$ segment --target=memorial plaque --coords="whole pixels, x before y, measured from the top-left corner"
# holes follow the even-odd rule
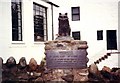
[[[86,68],[87,67],[87,63],[86,50],[82,49],[83,50],[47,50],[46,53],[46,61],[47,67],[51,69],[56,68]]]

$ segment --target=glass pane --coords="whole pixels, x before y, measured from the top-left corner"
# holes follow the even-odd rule
[[[36,5],[33,4],[33,9],[35,10],[36,9]]]
[[[36,13],[35,12],[34,10],[33,13],[34,17]]]
[[[19,35],[19,39],[17,40],[22,40],[22,37],[20,33]]]
[[[18,13],[18,19],[22,18],[21,17],[21,13]]]
[[[43,14],[44,13],[40,12],[40,15],[43,16]]]
[[[72,8],[72,13],[74,14],[78,14],[79,12],[79,7],[74,7],[76,8]]]
[[[23,32],[21,31],[21,27],[18,27],[18,33],[19,33]]]
[[[44,13],[43,12],[43,17],[46,18],[46,14]]]
[[[17,0],[11,0],[11,2],[15,2]]]
[[[36,5],[36,10],[38,10],[39,12],[39,9],[40,11],[39,6]]]
[[[43,9],[44,8],[40,7],[40,11],[43,11]]]
[[[44,25],[48,24],[46,23],[46,19],[44,19]]]
[[[18,20],[18,26],[21,26],[21,20]]]
[[[20,5],[17,5],[17,10],[20,11]]]
[[[73,15],[72,18],[73,21],[80,20],[80,19],[79,15]]]
[[[44,24],[44,31],[46,28],[46,24]]]
[[[39,15],[39,11],[36,11],[36,15]]]
[[[72,32],[72,37],[76,40],[80,40],[80,31],[75,31],[77,32]]]
[[[103,40],[103,31],[101,30],[102,31],[97,31],[97,40]]]
[[[45,13],[45,8],[43,8],[43,12]]]

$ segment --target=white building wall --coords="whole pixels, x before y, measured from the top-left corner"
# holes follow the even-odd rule
[[[68,13],[69,20],[70,22],[70,26],[72,31],[80,31],[81,33],[81,40],[84,40],[88,42],[88,47],[89,45],[88,52],[89,61],[88,65],[92,63],[108,52],[111,52],[106,49],[106,30],[117,30],[118,47],[118,51],[120,51],[120,45],[119,40],[120,42],[119,34],[120,36],[120,30],[118,30],[118,1],[120,0],[68,0],[49,0],[56,4],[60,6],[59,8],[54,7],[53,16],[54,14],[54,38],[56,38],[56,34],[58,33],[58,19],[59,13]],[[34,42],[34,36],[33,17],[33,1],[44,6],[48,8],[47,11],[48,21],[47,19],[48,25],[47,24],[48,30],[48,40],[52,40],[52,22],[51,6],[48,4],[40,0],[23,0],[24,3],[23,4],[22,19],[23,23],[23,41],[21,42],[12,42],[12,38],[11,11],[11,5],[10,0],[0,0],[0,44],[0,58],[1,56],[4,60],[4,62],[11,56],[15,57],[16,61],[18,62],[21,57],[26,57],[27,63],[32,57],[36,59],[38,63],[39,64],[41,60],[44,56],[44,42]],[[118,65],[118,55],[113,55],[106,60],[100,63],[98,66],[101,68],[105,65],[111,67],[117,67]],[[80,6],[80,21],[71,21],[71,7],[77,7],[75,6]],[[103,40],[101,41],[97,41],[97,30],[103,30]]]
[[[1,42],[0,47],[0,56],[4,57],[4,58],[8,57],[6,56],[9,55],[9,49],[8,49],[10,42],[9,44],[10,41],[10,36],[11,38],[10,33],[11,29],[10,31],[11,23],[9,20],[10,20],[10,4],[7,2],[2,2],[4,1],[1,2],[0,0],[0,13],[1,11],[0,16],[0,44]]]
[[[0,2],[0,31],[1,35],[0,36],[0,44],[1,42],[0,49],[0,57],[2,57],[5,63],[7,59],[11,56],[12,56],[16,59],[17,63],[21,57],[25,57],[27,61],[27,63],[29,62],[30,58],[35,58],[35,59],[38,63],[39,65],[42,58],[44,58],[45,54],[44,56],[44,42],[34,42],[34,33],[33,10],[33,2],[35,2],[43,6],[47,7],[47,19],[48,25],[47,23],[48,33],[48,40],[51,40],[52,36],[51,27],[52,29],[52,24],[51,17],[52,19],[51,12],[51,5],[47,3],[40,0],[23,0],[22,9],[22,21],[23,37],[23,41],[17,41],[19,42],[12,41],[12,30],[11,13],[11,4],[10,0],[5,1],[3,0],[1,1]]]
[[[118,51],[120,52],[120,0],[118,3]],[[118,56],[118,64],[120,68],[120,54]]]
[[[72,31],[80,31],[81,33],[81,40],[84,40],[88,42],[88,45],[89,47],[87,51],[88,51],[89,62],[88,65],[92,63],[98,59],[102,56],[104,56],[107,52],[111,52],[112,51],[107,50],[106,39],[106,30],[118,30],[118,0],[68,0],[50,0],[52,1],[60,6],[58,12],[62,13],[66,13],[67,11],[70,23],[70,28],[71,26]],[[101,68],[106,65],[106,66],[113,67],[117,67],[118,65],[118,55],[116,55],[114,54],[104,61],[103,61],[98,65],[100,69]],[[80,21],[71,21],[71,7],[76,7],[79,6],[80,8]],[[99,41],[97,39],[97,30],[103,30],[103,40]],[[118,50],[114,50],[113,52],[116,51]],[[57,23],[56,26],[58,26]],[[117,36],[118,38],[118,33]]]

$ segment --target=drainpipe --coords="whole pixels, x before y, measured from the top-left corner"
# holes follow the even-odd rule
[[[52,19],[52,40],[54,40],[54,27],[53,24],[54,26],[53,21],[53,15],[54,17],[53,12],[53,6],[58,7],[59,7],[59,6],[51,2],[46,2],[49,3],[51,5],[51,9]]]
[[[51,10],[52,14],[51,12],[52,16],[52,40],[54,40],[54,31],[53,20],[53,5],[51,5]]]

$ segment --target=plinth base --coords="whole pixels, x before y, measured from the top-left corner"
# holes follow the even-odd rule
[[[47,74],[46,75],[45,77],[44,77],[46,81],[64,81],[68,82],[81,81],[88,81],[88,70],[86,69],[55,69],[51,70],[51,73]]]
[[[49,73],[45,75],[44,79],[47,81],[47,80],[52,81],[63,81],[67,82],[80,81],[88,81],[88,76],[87,61],[88,63],[87,53],[86,49],[88,48],[87,43],[86,41],[76,40],[75,40],[71,37],[68,36],[64,37],[65,36],[56,38],[56,40],[52,41],[47,41],[45,44],[46,64],[47,62],[46,67],[51,70],[50,71]]]

